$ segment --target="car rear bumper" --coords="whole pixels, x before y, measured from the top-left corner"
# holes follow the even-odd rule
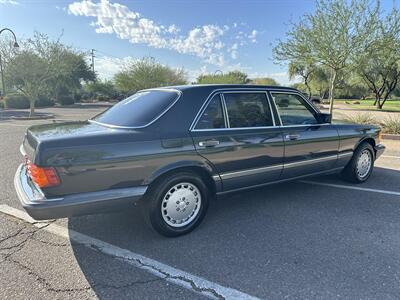
[[[64,196],[55,198],[46,198],[42,191],[36,185],[32,183],[30,179],[26,174],[26,167],[21,163],[16,173],[14,179],[14,185],[19,199],[22,205],[31,217],[37,220],[53,219],[81,215],[113,211],[122,209],[131,206],[135,203],[140,200],[147,190],[147,186],[143,186],[113,189],[102,191],[74,194]]]
[[[378,144],[374,147],[375,151],[375,159],[379,158],[380,155],[385,151],[386,147],[382,144]]]

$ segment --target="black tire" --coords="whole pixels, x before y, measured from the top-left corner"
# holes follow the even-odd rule
[[[374,151],[372,145],[366,142],[363,142],[358,146],[353,155],[350,161],[342,171],[342,177],[347,181],[354,183],[362,183],[366,181],[370,176],[373,170],[375,157]],[[365,175],[361,176],[358,170],[357,165],[361,156],[365,153],[365,150],[369,152],[371,160],[370,167],[368,171]]]
[[[145,216],[155,231],[164,236],[170,237],[174,237],[186,234],[195,229],[202,221],[207,211],[210,197],[210,192],[200,176],[195,173],[185,171],[169,175],[158,180],[150,186],[149,191],[144,200],[146,202],[143,207]],[[170,193],[172,188],[182,183],[187,183],[191,186],[185,185],[181,187],[186,189],[195,187],[200,193],[200,204],[195,216],[191,217],[190,223],[183,225],[176,224],[178,225],[171,226],[164,218],[168,218],[167,214],[162,212],[161,206],[166,204],[164,198]]]

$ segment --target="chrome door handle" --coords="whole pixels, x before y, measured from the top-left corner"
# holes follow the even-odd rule
[[[289,134],[285,136],[285,139],[290,140],[296,140],[300,138],[300,135],[294,134]]]
[[[205,141],[201,141],[198,143],[200,147],[214,147],[218,145],[219,145],[220,142],[217,140],[207,140]]]

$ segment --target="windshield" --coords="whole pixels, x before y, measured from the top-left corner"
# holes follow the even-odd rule
[[[168,90],[151,90],[147,91],[139,92],[118,103],[109,109],[99,115],[95,116],[92,120],[108,125],[128,127],[141,127],[149,124],[168,109],[180,95],[176,91]]]

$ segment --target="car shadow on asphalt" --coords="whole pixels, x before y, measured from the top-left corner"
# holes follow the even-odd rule
[[[327,297],[342,287],[342,296],[367,297],[384,291],[382,283],[376,276],[378,271],[390,273],[400,269],[400,264],[390,247],[382,248],[377,241],[391,245],[393,225],[399,232],[398,211],[398,200],[389,195],[362,194],[358,191],[317,186],[298,181],[241,192],[232,193],[213,201],[205,219],[198,229],[187,235],[176,238],[165,238],[157,234],[144,223],[142,215],[138,209],[117,213],[70,218],[68,228],[86,234],[104,241],[226,286],[236,288],[262,298],[275,297],[281,293],[304,297],[316,296]],[[96,291],[99,282],[118,276],[118,268],[104,273],[100,280],[97,270],[107,269],[101,262],[88,258],[82,248],[73,246],[75,257],[87,279],[100,299],[107,296],[100,290]],[[394,177],[399,178],[399,171],[376,167],[376,176]],[[316,181],[326,181],[343,184],[336,174],[309,179]],[[382,261],[392,264],[393,271],[388,271]],[[399,286],[394,281],[386,279],[385,284]],[[369,187],[372,183],[361,184],[356,187]],[[373,255],[379,250],[380,257]],[[310,291],[319,291],[317,296]],[[390,189],[389,185],[379,187]],[[359,290],[354,290],[355,282]],[[354,277],[348,279],[350,272]]]

